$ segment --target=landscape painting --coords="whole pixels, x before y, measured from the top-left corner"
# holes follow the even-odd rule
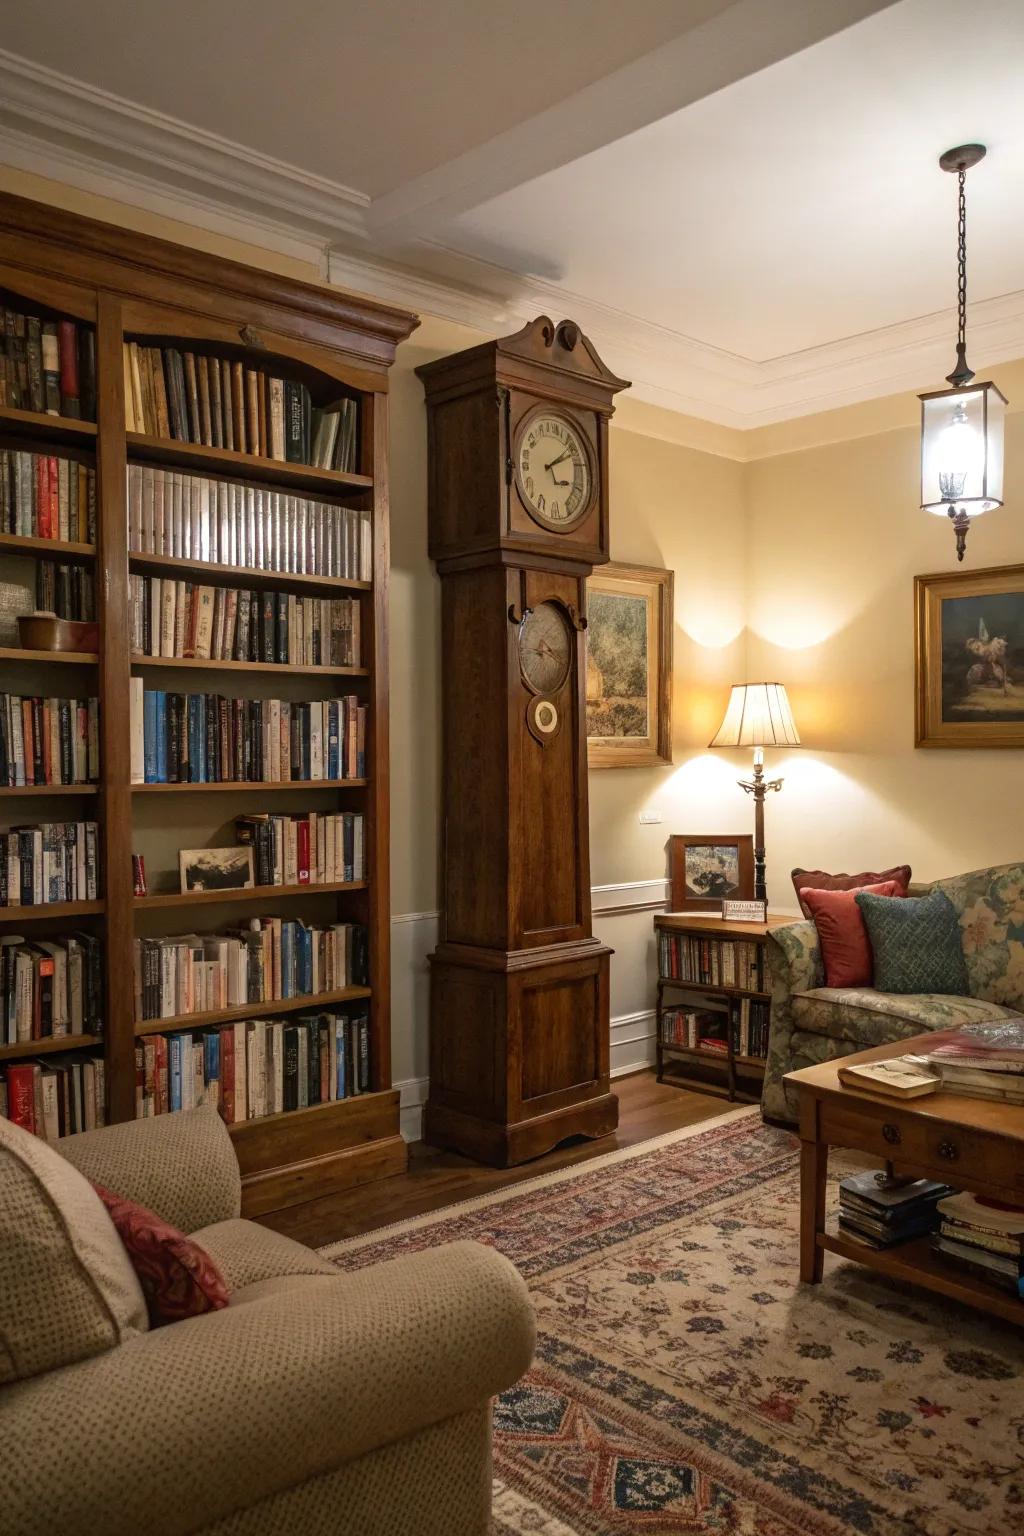
[[[1024,746],[1024,568],[1012,567],[964,575],[918,578],[918,745]]]
[[[597,569],[588,581],[586,699],[588,758],[591,767],[636,766],[671,761],[671,716],[672,572],[653,568],[612,565]]]

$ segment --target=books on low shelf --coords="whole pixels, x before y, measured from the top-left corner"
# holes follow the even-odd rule
[[[370,1089],[370,1047],[368,1014],[361,1010],[301,1014],[289,1020],[245,1020],[198,1033],[180,1032],[150,1035],[136,1044],[136,1116],[140,1118],[187,1109],[212,1101],[229,1125],[357,1096]]]
[[[372,577],[372,527],[370,513],[266,486],[132,463],[128,467],[129,551],[262,570],[369,581]]]
[[[0,339],[0,406],[95,421],[96,393],[96,358],[94,326],[67,318],[53,320],[7,308],[3,310],[3,333]]]
[[[881,1180],[872,1170],[842,1178],[839,1187],[839,1227],[873,1248],[887,1248],[930,1232],[938,1225],[938,1203],[952,1192],[948,1185],[925,1179],[909,1182]]]
[[[94,467],[64,456],[11,448],[0,448],[0,532],[21,537],[59,540],[94,544],[96,539],[96,481]]]
[[[661,1018],[661,1036],[663,1044],[721,1054],[764,1059],[767,1052],[771,1005],[765,1000],[736,997],[723,1006],[696,1008],[676,1006],[663,1008]]]
[[[240,362],[170,346],[148,346],[129,340],[124,345],[125,398],[127,429],[150,435],[346,472],[355,471],[358,457],[358,408],[355,399],[343,398],[324,408],[315,407],[307,385]]]
[[[224,660],[295,665],[359,667],[361,663],[361,618],[359,598],[324,599],[271,591],[260,592],[134,574],[129,577],[129,635],[133,654],[151,657]]]
[[[102,1055],[73,1055],[53,1054],[34,1062],[10,1063],[0,1071],[0,1114],[46,1141],[53,1142],[64,1136],[101,1127],[105,1124],[105,1065]]]
[[[272,783],[352,780],[365,777],[367,708],[353,695],[307,703],[275,699],[230,698],[212,694],[182,694],[144,689],[142,678],[130,682],[131,734],[131,782],[137,784],[243,782]]]
[[[0,908],[95,900],[98,896],[98,825],[93,820],[16,826],[0,832]]]
[[[690,982],[706,986],[734,987],[754,991],[764,990],[765,974],[763,945],[739,940],[722,940],[661,929],[658,933],[659,959],[659,973],[663,978]]]
[[[299,997],[311,997],[346,987],[366,985],[368,970],[366,929],[360,924],[342,923],[319,926],[273,916],[252,919],[247,926],[224,933],[178,935],[134,940],[135,1017],[139,1022]]]
[[[87,622],[96,620],[95,588],[93,571],[84,565],[74,565],[40,558],[36,563],[36,610],[55,613],[57,617],[66,620]]]
[[[101,944],[96,934],[78,932],[32,941],[17,933],[0,936],[0,1045],[17,1045],[50,1038],[100,1033],[102,1029],[103,994]]]
[[[99,712],[97,698],[71,699],[0,694],[0,785],[12,787],[95,783],[99,776]]]
[[[931,1240],[934,1251],[961,1269],[981,1277],[1024,1298],[1024,1207],[1016,1207],[965,1192],[951,1194],[938,1203],[939,1227]]]
[[[365,850],[364,819],[362,813],[339,813],[325,814],[311,811],[299,813],[246,815],[236,819],[236,837],[240,843],[251,845],[254,853],[255,883],[262,886],[336,883],[362,881],[365,877]]]

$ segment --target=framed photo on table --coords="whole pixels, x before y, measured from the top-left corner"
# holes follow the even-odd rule
[[[971,573],[953,572],[915,577],[916,662],[916,745],[920,747],[1024,747],[1024,565],[984,569]]]
[[[735,835],[673,835],[669,841],[671,897],[671,911],[676,912],[721,912],[723,900],[752,901],[754,896],[753,836],[749,834]]]
[[[618,564],[597,567],[587,581],[587,630],[586,711],[589,767],[593,768],[646,766],[672,763],[672,696],[673,572],[664,569]]]

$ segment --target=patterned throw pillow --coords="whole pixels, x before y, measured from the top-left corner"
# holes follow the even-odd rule
[[[895,881],[898,888],[896,895],[906,896],[911,881],[912,871],[910,865],[902,865],[878,872],[864,872],[854,875],[844,874],[830,874],[821,870],[806,870],[798,867],[792,870],[791,876],[796,894],[805,919],[812,916],[805,898],[805,893],[809,890],[816,889],[849,891],[889,881]]]
[[[223,1308],[229,1304],[229,1292],[225,1279],[209,1254],[184,1234],[145,1207],[94,1184],[94,1188],[106,1208],[136,1272],[147,1305],[151,1327],[156,1327]]]
[[[861,892],[854,897],[863,914],[874,957],[874,985],[879,991],[896,994],[923,994],[969,995],[969,985],[956,910],[944,892],[934,891],[923,897],[888,898]]]

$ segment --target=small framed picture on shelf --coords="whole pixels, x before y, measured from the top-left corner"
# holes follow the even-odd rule
[[[671,906],[673,911],[721,913],[724,901],[752,901],[754,896],[753,836],[749,834],[735,835],[673,835],[669,841],[670,862]]]
[[[180,881],[182,893],[238,890],[252,888],[255,884],[252,846],[242,845],[224,848],[210,848],[194,850],[179,850]]]

